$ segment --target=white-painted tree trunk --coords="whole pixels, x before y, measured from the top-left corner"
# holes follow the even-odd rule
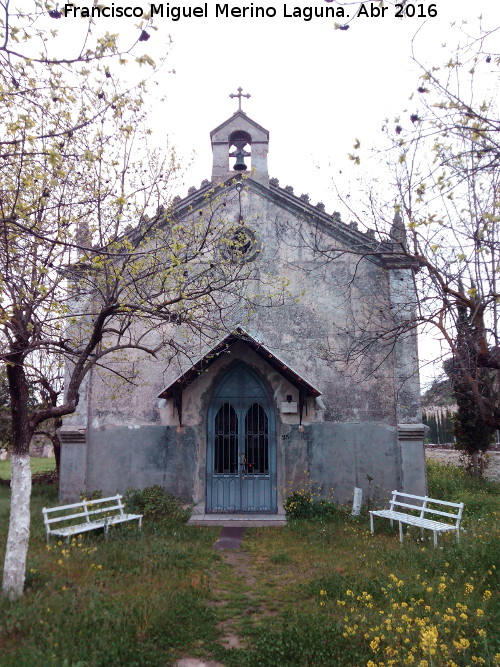
[[[24,586],[26,562],[29,540],[30,518],[31,474],[29,454],[21,455],[11,454],[11,496],[10,519],[3,573],[2,594],[10,600],[14,600],[22,596]]]

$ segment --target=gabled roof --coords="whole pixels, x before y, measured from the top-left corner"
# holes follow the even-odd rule
[[[320,391],[308,382],[298,373],[242,328],[238,326],[233,333],[229,334],[169,385],[157,397],[169,399],[176,393],[183,390],[192,383],[213,363],[223,354],[228,353],[231,347],[237,342],[243,342],[293,385],[304,392],[308,396],[316,397],[321,395]]]
[[[282,188],[276,185],[278,179],[272,179],[269,188],[250,177],[244,180],[244,185],[286,210],[310,223],[341,243],[349,250],[377,264],[381,264],[386,268],[411,268],[415,270],[419,268],[418,262],[409,255],[401,254],[401,244],[388,241],[378,241],[371,232],[364,233],[357,229],[355,225],[347,224],[341,221],[339,213],[331,215],[325,212],[321,204],[314,205],[309,202],[309,198],[303,195],[299,197],[293,194],[292,188]],[[207,181],[200,189],[193,192],[183,199],[176,202],[173,212],[173,217],[180,218],[196,209],[205,206],[211,189],[214,197],[219,195],[220,189]],[[237,181],[233,176],[222,185],[228,188],[235,187]]]
[[[249,117],[248,117],[246,113],[241,110],[237,110],[234,114],[223,122],[213,130],[211,131],[210,136],[212,138],[218,132],[228,124],[231,123],[239,117],[243,119],[247,123],[248,123],[266,135],[267,139],[269,139],[269,131],[253,120]]]

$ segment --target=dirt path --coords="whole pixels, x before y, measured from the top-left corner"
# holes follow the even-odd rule
[[[267,608],[259,599],[255,591],[257,584],[257,580],[255,576],[255,564],[251,556],[241,549],[241,542],[242,534],[237,545],[236,533],[230,534],[224,528],[214,547],[220,554],[222,562],[213,573],[211,584],[212,600],[208,603],[215,611],[220,620],[217,625],[220,635],[219,641],[220,645],[227,649],[241,649],[246,648],[247,644],[240,634],[237,627],[239,623],[248,621],[253,622],[265,616],[271,616],[275,613]],[[176,663],[174,667],[225,667],[222,663],[211,661],[205,662],[196,658],[184,657]],[[224,570],[223,577],[220,571],[221,566]]]
[[[255,597],[252,591],[255,585],[256,581],[251,571],[250,562],[252,558],[247,554],[239,550],[237,551],[222,551],[221,555],[226,564],[232,568],[231,579],[236,578],[241,582],[241,594],[247,600],[240,600],[240,605],[243,601],[245,607],[239,614],[250,616],[257,610],[253,602]],[[225,649],[246,648],[246,643],[239,635],[235,626],[235,618],[233,613],[226,615],[232,605],[230,604],[231,591],[219,588],[216,580],[212,589],[214,597],[211,605],[217,608],[222,618],[217,625],[217,629],[222,633],[219,642]]]

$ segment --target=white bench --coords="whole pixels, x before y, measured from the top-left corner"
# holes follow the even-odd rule
[[[42,509],[48,543],[51,535],[65,537],[67,542],[71,536],[103,527],[106,538],[108,533],[109,526],[137,519],[139,530],[142,526],[142,515],[125,514],[121,494],[110,497],[92,500],[84,500],[78,503]]]
[[[437,534],[448,531],[455,531],[457,540],[459,540],[460,523],[465,503],[454,503],[435,499],[424,496],[413,495],[393,490],[389,510],[370,510],[370,520],[371,532],[374,533],[374,524],[373,517],[377,516],[390,519],[392,527],[394,521],[398,521],[400,541],[403,542],[403,534],[402,523],[420,527],[423,535],[423,529],[432,530],[434,535],[434,547],[437,547]],[[440,517],[445,517],[448,521],[443,521]],[[404,508],[404,511],[399,511],[399,508]]]

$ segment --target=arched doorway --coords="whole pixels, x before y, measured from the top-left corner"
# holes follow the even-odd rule
[[[243,362],[234,365],[227,371],[214,390],[208,412],[206,512],[277,512],[276,474],[276,419],[271,397],[263,382]]]

